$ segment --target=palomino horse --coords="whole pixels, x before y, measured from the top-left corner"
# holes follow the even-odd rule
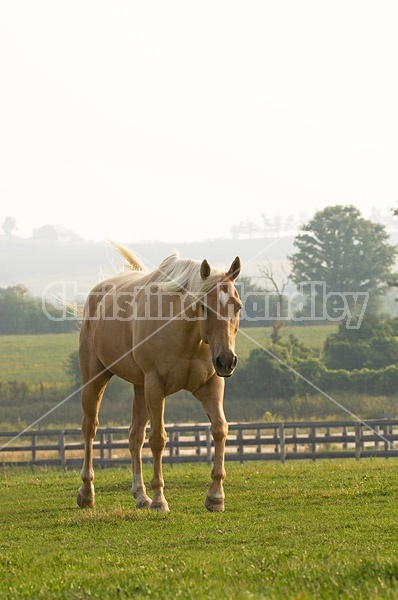
[[[134,397],[129,440],[133,472],[132,493],[136,499],[136,508],[148,507],[162,511],[168,511],[168,504],[163,494],[162,455],[166,442],[164,419],[165,397],[182,389],[190,390],[201,403],[210,420],[215,449],[212,482],[207,494],[205,506],[210,511],[224,511],[223,481],[225,477],[224,460],[225,442],[228,430],[223,408],[224,378],[232,374],[238,362],[234,349],[241,305],[234,282],[240,271],[240,259],[236,257],[227,273],[211,269],[207,261],[200,262],[181,258],[174,254],[165,259],[155,271],[149,272],[133,254],[121,246],[115,245],[128,263],[129,271],[116,275],[97,285],[91,292],[85,304],[80,336],[79,357],[83,383],[82,392],[82,428],[85,444],[84,462],[81,476],[83,483],[79,490],[77,500],[80,507],[93,507],[94,496],[92,456],[93,442],[98,424],[98,414],[103,392],[113,374],[134,384]],[[148,497],[142,474],[142,448],[148,421],[150,425],[149,441],[153,457],[152,500]]]

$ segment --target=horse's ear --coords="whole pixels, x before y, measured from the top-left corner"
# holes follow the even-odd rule
[[[200,274],[202,279],[206,279],[210,275],[211,269],[209,264],[205,258],[201,264],[200,270]]]
[[[241,262],[239,257],[237,256],[234,260],[228,272],[227,273],[227,278],[234,280],[239,276],[241,269]]]

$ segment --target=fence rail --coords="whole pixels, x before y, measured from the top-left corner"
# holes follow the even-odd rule
[[[226,461],[277,460],[282,462],[293,459],[350,458],[360,459],[366,457],[398,457],[398,420],[379,419],[364,423],[349,421],[262,423],[234,423],[229,425],[229,432],[226,443]],[[0,432],[0,464],[13,466],[32,465],[60,465],[64,468],[81,466],[84,446],[79,428],[58,430],[33,430],[19,434],[15,432]],[[209,423],[192,425],[166,425],[167,443],[163,460],[170,464],[185,462],[212,462],[214,447]],[[127,427],[98,428],[94,449],[94,462],[96,466],[130,464]],[[148,441],[144,445],[143,459],[146,463],[152,461]],[[16,440],[5,446],[12,439],[17,436]]]

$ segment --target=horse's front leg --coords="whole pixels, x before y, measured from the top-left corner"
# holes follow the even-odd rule
[[[220,512],[224,511],[224,495],[223,484],[226,474],[224,466],[225,443],[228,431],[228,425],[224,413],[223,406],[224,380],[215,374],[207,383],[197,390],[194,394],[201,402],[211,422],[211,429],[215,445],[214,462],[211,476],[213,480],[206,497],[205,505],[208,510]]]
[[[163,386],[157,375],[153,374],[145,379],[145,398],[150,419],[150,423],[151,431],[149,441],[153,456],[153,478],[151,482],[153,493],[153,497],[150,506],[151,509],[167,512],[169,511],[168,504],[163,494],[164,484],[162,469],[162,456],[167,438],[164,425],[164,408],[165,402]]]

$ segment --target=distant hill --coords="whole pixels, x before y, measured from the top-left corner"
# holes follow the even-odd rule
[[[79,292],[84,294],[105,275],[110,274],[122,268],[123,260],[115,250],[107,242],[94,242],[62,237],[58,239],[51,236],[38,236],[27,239],[14,236],[0,235],[0,287],[21,283],[27,287],[33,295],[41,295],[44,288],[54,281],[65,281],[76,282]],[[158,266],[162,259],[175,250],[182,256],[201,260],[205,257],[214,267],[228,267],[236,255],[240,255],[243,265],[243,273],[247,275],[255,274],[260,263],[269,260],[278,265],[287,262],[286,256],[293,251],[293,237],[258,238],[238,240],[222,239],[199,242],[172,244],[161,242],[136,243],[132,241],[123,243],[136,254],[150,269]]]
[[[80,293],[85,294],[103,277],[121,269],[124,261],[111,245],[105,242],[86,241],[74,236],[69,232],[62,231],[59,237],[50,234],[46,229],[43,235],[37,235],[27,239],[14,236],[0,235],[0,287],[21,283],[25,285],[33,295],[41,296],[44,289],[54,281],[71,282],[75,283]],[[121,241],[137,255],[150,269],[158,266],[162,259],[175,250],[182,256],[201,260],[205,258],[215,267],[228,267],[236,255],[240,255],[243,266],[243,274],[250,276],[258,274],[258,265],[267,261],[271,262],[277,274],[283,265],[288,273],[290,269],[287,256],[294,252],[293,236],[281,237],[238,239],[221,239],[173,244],[161,242],[136,243],[132,241]],[[390,234],[390,243],[398,245],[398,233]]]

